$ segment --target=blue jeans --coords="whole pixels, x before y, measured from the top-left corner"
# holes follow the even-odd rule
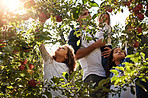
[[[136,84],[136,94],[137,98],[148,98],[148,92],[144,92],[146,91],[141,87]],[[144,86],[147,91],[148,91],[148,79],[146,82],[139,80],[139,83]]]
[[[91,83],[89,82],[94,83],[96,84],[91,88],[94,89],[98,86],[98,85],[101,80],[106,79],[106,77],[102,77],[94,74],[92,74],[88,75],[84,80],[84,83]],[[94,92],[89,95],[93,98],[98,98],[97,94],[102,92],[99,91],[101,90],[98,90]]]

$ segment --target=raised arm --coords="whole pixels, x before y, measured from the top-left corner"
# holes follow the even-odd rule
[[[43,59],[46,63],[47,60],[53,58],[51,56],[47,51],[44,45],[42,43],[41,46],[39,48],[40,51]]]
[[[79,59],[84,57],[88,55],[94,50],[97,48],[99,48],[105,45],[107,43],[103,42],[105,43],[102,43],[102,39],[97,40],[96,42],[89,46],[85,48],[82,48],[78,49],[77,53],[76,51],[76,59]]]

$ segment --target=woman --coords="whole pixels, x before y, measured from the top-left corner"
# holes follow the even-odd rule
[[[68,45],[63,46],[58,48],[55,52],[54,56],[51,56],[47,51],[44,45],[42,43],[41,46],[39,48],[40,51],[44,62],[44,80],[48,80],[46,81],[50,82],[51,78],[56,77],[64,77],[62,76],[63,72],[67,72],[71,75],[74,70],[76,62],[75,61],[75,57],[73,51],[73,49]],[[62,96],[62,93],[59,91],[51,91],[52,95],[52,97],[60,97],[64,98],[66,96]]]
[[[109,58],[109,62],[106,72],[106,77],[111,77],[112,78],[113,77],[113,73],[109,73],[111,72],[109,71],[113,69],[113,67],[120,66],[124,67],[125,66],[121,63],[124,62],[132,62],[129,58],[125,58],[126,56],[126,55],[125,51],[124,51],[119,48],[114,48],[111,52]],[[120,98],[136,98],[135,95],[132,94],[129,87],[125,88],[128,90],[124,91],[122,89],[121,94]],[[119,96],[118,95],[114,96],[109,95],[109,98],[119,98]],[[112,84],[110,89],[117,90],[114,85],[113,86]],[[119,76],[123,76],[124,75],[122,71],[118,70],[120,72]]]
[[[98,15],[97,21],[99,25],[99,29],[100,29],[98,33],[96,33],[99,39],[104,39],[105,42],[106,40],[106,45],[102,47],[101,46],[101,51],[103,55],[102,56],[102,65],[106,71],[106,67],[108,64],[108,57],[110,53],[111,52],[106,51],[109,50],[111,51],[112,47],[111,40],[111,30],[110,21],[110,17],[109,13],[105,12],[107,13],[102,13],[99,17]]]

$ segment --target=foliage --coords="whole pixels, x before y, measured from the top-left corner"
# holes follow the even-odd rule
[[[49,97],[53,96],[48,92],[43,92],[42,88],[44,88],[43,77],[43,64],[42,59],[38,50],[38,46],[42,43],[50,44],[54,45],[58,43],[63,44],[67,43],[67,37],[71,29],[75,29],[80,24],[77,20],[79,16],[85,8],[89,9],[93,7],[98,8],[98,12],[93,15],[91,19],[84,19],[88,21],[82,27],[86,26],[88,32],[96,32],[99,28],[96,24],[95,19],[98,15],[106,11],[110,12],[110,14],[115,14],[120,12],[124,13],[124,9],[125,7],[129,9],[130,13],[129,17],[126,20],[126,27],[121,27],[118,25],[112,26],[112,43],[114,48],[119,44],[120,40],[123,45],[126,42],[130,46],[137,48],[137,53],[129,56],[134,63],[125,63],[125,69],[123,68],[125,76],[119,78],[115,77],[119,75],[117,74],[112,80],[116,84],[122,85],[119,87],[119,91],[114,91],[107,89],[104,85],[108,84],[109,80],[104,80],[96,87],[104,92],[108,92],[113,94],[120,93],[121,89],[124,89],[124,86],[129,86],[128,84],[132,83],[135,79],[139,79],[144,81],[148,79],[147,64],[148,47],[147,34],[144,33],[148,31],[148,26],[147,22],[148,12],[148,6],[146,0],[102,0],[100,5],[93,1],[89,0],[82,0],[82,3],[78,0],[72,1],[74,0],[50,0],[20,0],[24,6],[19,8],[19,10],[24,10],[24,13],[15,13],[11,12],[4,8],[0,8],[0,57],[0,97],[42,97],[43,93]],[[68,79],[70,80],[64,85],[60,83],[64,80],[61,78],[52,78],[56,85],[52,86],[50,82],[48,88],[53,90],[58,89],[62,91],[64,95],[68,97],[72,97],[76,96],[81,97],[89,97],[90,92],[95,91],[82,82],[82,71],[79,67]],[[91,38],[91,39],[87,36],[88,40],[92,40],[96,38]],[[98,96],[104,96],[103,94]],[[95,84],[91,84],[90,86]]]

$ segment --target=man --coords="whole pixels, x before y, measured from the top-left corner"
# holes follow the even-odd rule
[[[89,33],[85,32],[86,26],[84,25],[86,21],[84,21],[88,18],[90,18],[90,15],[88,10],[85,10],[80,16],[78,20],[80,23],[79,29],[78,27],[75,32],[75,30],[73,30],[71,31],[68,37],[68,44],[72,45],[75,51],[75,56],[77,60],[79,59],[81,67],[82,67],[83,71],[83,79],[84,83],[88,83],[92,81],[95,84],[93,88],[97,87],[99,82],[103,79],[107,78],[106,77],[105,70],[102,65],[101,58],[101,52],[100,47],[102,47],[107,43],[103,42],[102,43],[102,39],[95,41],[94,40],[88,41],[84,35],[88,34],[86,35],[90,37],[92,37],[93,36]],[[105,48],[109,50],[107,51],[106,51],[102,54],[108,56],[109,56],[111,49],[107,47]],[[78,37],[75,33],[77,31],[83,28],[82,33],[78,32],[83,35]],[[92,93],[91,96],[92,97],[96,98],[98,92],[94,93]],[[80,39],[80,44],[77,44],[77,43]],[[93,35],[96,37],[98,36]]]

